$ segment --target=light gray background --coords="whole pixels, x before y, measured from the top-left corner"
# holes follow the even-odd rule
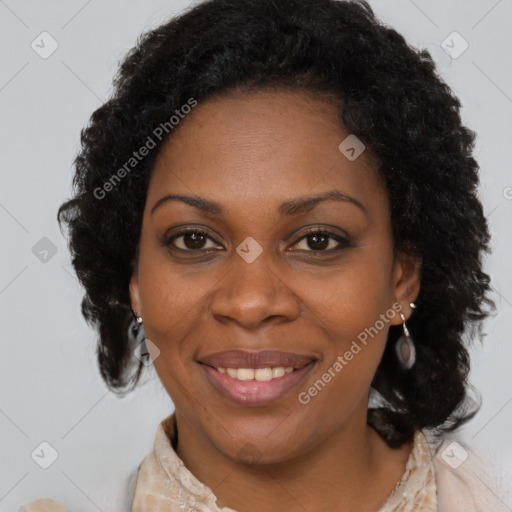
[[[0,273],[0,331],[2,350],[0,373],[0,511],[12,511],[36,498],[51,497],[61,500],[73,510],[119,510],[130,498],[125,491],[128,479],[152,447],[156,426],[174,407],[153,370],[135,393],[121,400],[108,391],[100,378],[95,359],[95,333],[85,324],[79,309],[82,291],[73,273],[67,248],[56,222],[56,209],[70,194],[72,162],[79,146],[79,132],[94,111],[109,95],[116,63],[134,43],[138,34],[191,4],[185,1],[143,0],[82,0],[56,1],[0,0],[1,68],[0,72],[1,152],[0,220],[2,237]],[[433,1],[421,0],[376,0],[370,2],[378,15],[416,46],[429,48],[438,65],[439,72],[463,101],[463,121],[479,135],[475,154],[481,166],[481,197],[492,229],[494,254],[486,259],[486,269],[491,275],[500,314],[486,322],[485,346],[476,343],[472,349],[472,380],[483,396],[482,410],[460,434],[476,455],[504,471],[512,482],[512,382],[511,369],[512,294],[511,265],[512,175],[510,168],[512,101],[512,0]],[[58,452],[58,459],[47,469],[42,469],[31,459],[31,452],[45,440]],[[48,59],[41,58],[30,46],[44,30],[50,33],[60,46]],[[440,45],[455,30],[470,44],[467,50],[457,58],[451,58]],[[46,236],[55,246],[56,254],[38,254]],[[512,509],[512,495],[501,497]],[[447,40],[456,50],[462,47]]]

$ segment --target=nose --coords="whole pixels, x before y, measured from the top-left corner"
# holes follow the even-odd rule
[[[272,264],[271,259],[265,251],[254,261],[249,263],[237,254],[233,255],[230,271],[226,274],[214,291],[211,304],[212,315],[219,321],[223,323],[233,322],[248,330],[256,329],[265,323],[290,321],[298,317],[300,311],[299,300],[286,283],[287,277]]]

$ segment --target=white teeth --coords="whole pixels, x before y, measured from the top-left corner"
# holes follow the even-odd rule
[[[249,380],[266,381],[281,377],[294,371],[294,367],[270,367],[254,369],[248,368],[229,368],[217,367],[218,371],[223,374],[227,373],[231,377],[236,379],[245,381]]]
[[[236,369],[231,368],[227,368],[226,370],[228,375],[233,378],[237,378],[238,370]]]
[[[253,380],[255,375],[255,373],[254,369],[239,368],[237,371],[237,379],[240,380]]]
[[[277,378],[282,376],[286,373],[284,367],[276,367],[272,369],[272,376],[273,378]]]
[[[254,373],[255,380],[260,381],[267,381],[272,380],[273,376],[272,368],[259,368],[261,369],[256,369]]]

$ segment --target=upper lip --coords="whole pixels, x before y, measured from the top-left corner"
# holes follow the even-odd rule
[[[300,368],[315,360],[314,356],[279,351],[275,350],[250,351],[242,350],[227,350],[200,357],[199,362],[216,368],[220,367],[227,368],[251,368],[255,369],[269,367],[289,367]]]

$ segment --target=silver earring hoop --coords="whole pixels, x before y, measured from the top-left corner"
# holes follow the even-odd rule
[[[405,317],[402,312],[400,314],[403,324],[403,333],[397,341],[395,347],[398,360],[400,364],[403,369],[407,370],[411,369],[415,362],[416,358],[416,352],[414,343],[405,322]]]
[[[137,332],[142,324],[143,321],[141,316],[138,316],[136,312],[132,309],[132,312],[136,321],[136,323],[133,328],[133,331]]]

